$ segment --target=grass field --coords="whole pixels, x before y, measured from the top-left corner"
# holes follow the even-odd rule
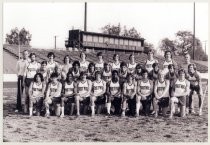
[[[12,88],[5,88],[4,86],[3,93],[3,134],[3,138],[4,142],[15,142],[13,141],[22,142],[41,142],[45,141],[72,142],[76,141],[79,142],[208,142],[208,107],[207,95],[204,102],[203,116],[200,117],[196,115],[190,115],[185,118],[181,118],[177,116],[172,120],[166,118],[160,117],[156,118],[152,117],[142,117],[138,118],[130,117],[121,118],[116,116],[107,117],[103,115],[96,116],[93,118],[89,116],[82,116],[78,118],[66,116],[65,118],[60,118],[53,116],[49,118],[33,116],[34,117],[30,118],[26,115],[18,114],[14,112],[16,97],[16,89]],[[195,108],[197,111],[197,98],[196,100]]]

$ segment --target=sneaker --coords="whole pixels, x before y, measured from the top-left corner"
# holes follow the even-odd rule
[[[158,113],[155,113],[154,116],[156,119],[158,117]]]
[[[199,116],[202,116],[203,112],[202,114],[202,110],[199,110]]]
[[[171,115],[170,114],[169,119],[173,119],[173,116]]]
[[[47,113],[46,112],[45,117],[49,117],[50,115],[51,114]]]
[[[95,115],[96,114],[91,114],[91,117],[94,117]]]
[[[64,116],[64,114],[62,114],[61,113],[60,118],[63,118]]]
[[[135,117],[139,117],[139,114],[137,113],[136,112]]]
[[[121,117],[125,117],[125,112],[122,112]]]
[[[17,109],[16,108],[15,113],[18,113],[20,111]]]
[[[153,115],[157,112],[153,111],[152,110],[151,115]]]
[[[190,114],[189,113],[189,109],[187,108],[186,108],[186,115]]]

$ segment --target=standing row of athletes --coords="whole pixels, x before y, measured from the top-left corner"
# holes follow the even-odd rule
[[[102,52],[97,53],[98,61],[95,63],[86,61],[86,54],[81,52],[79,61],[75,61],[71,62],[69,55],[66,55],[62,65],[55,62],[55,54],[49,51],[48,56],[49,60],[41,62],[41,64],[36,61],[36,54],[32,53],[28,56],[28,52],[26,49],[23,53],[23,59],[19,60],[17,64],[18,78],[17,111],[22,111],[22,105],[21,101],[23,88],[25,90],[26,98],[24,108],[25,112],[29,111],[29,115],[32,116],[34,104],[38,114],[44,105],[46,116],[50,115],[49,109],[51,104],[56,104],[61,106],[61,112],[60,116],[64,117],[64,108],[66,103],[76,104],[76,110],[78,117],[80,114],[80,102],[91,106],[91,115],[94,116],[96,105],[105,104],[107,109],[107,114],[111,114],[111,106],[114,106],[114,113],[124,116],[128,107],[132,114],[138,117],[141,106],[145,115],[150,115],[151,104],[153,107],[153,113],[157,118],[159,111],[163,111],[163,115],[167,115],[164,108],[170,108],[170,118],[172,118],[175,111],[175,104],[177,103],[180,107],[180,113],[183,117],[190,112],[194,114],[193,94],[195,91],[198,95],[199,101],[199,115],[202,115],[203,97],[201,83],[201,79],[197,72],[195,64],[191,63],[189,54],[184,55],[186,62],[179,68],[173,59],[170,51],[166,51],[164,57],[166,58],[161,66],[153,56],[154,55],[152,50],[147,53],[148,57],[143,64],[137,64],[135,61],[135,57],[132,53],[129,57],[129,63],[121,62],[118,54],[114,54],[113,58],[113,62],[109,63],[104,62]],[[73,110],[73,106],[70,111],[71,113]]]

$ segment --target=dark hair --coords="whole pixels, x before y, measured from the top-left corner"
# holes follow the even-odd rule
[[[130,60],[132,56],[136,56],[134,54],[130,54],[129,59]]]
[[[171,58],[172,58],[172,54],[171,51],[167,50],[166,50],[164,54],[164,57],[166,57],[166,54],[169,53],[171,54]]]
[[[190,54],[188,53],[183,53],[184,56],[189,55],[190,57]]]
[[[134,78],[133,74],[131,74],[129,73],[126,78],[128,79],[130,77]]]
[[[21,53],[28,52],[28,50],[23,50],[25,51],[21,51],[23,52]]]
[[[141,74],[147,73],[148,74],[149,73],[146,69],[142,69],[142,73]]]
[[[169,64],[168,67],[168,69],[171,69],[173,66],[174,70],[175,68],[174,64]]]
[[[72,65],[74,68],[77,64],[80,68],[80,64],[79,61],[74,61]]]
[[[191,65],[192,67],[193,65],[194,70],[197,70],[196,64],[192,63],[188,65],[188,72]]]
[[[46,64],[47,66],[47,61],[43,61],[42,60],[41,65]]]
[[[159,66],[159,64],[157,62],[152,64],[153,69],[157,66]]]
[[[95,63],[91,62],[90,62],[88,66],[88,71],[92,65],[93,66],[94,66],[95,69]]]
[[[84,76],[85,74],[87,77],[87,72],[83,71],[80,73],[80,77]]]
[[[113,55],[113,59],[118,55],[119,58],[119,54],[114,53],[116,54]]]
[[[127,64],[125,62],[121,62],[120,67],[123,68],[121,67],[126,66],[127,68]]]
[[[96,77],[96,76],[100,74],[102,76],[101,72],[100,71],[96,71],[95,74],[95,79]]]
[[[181,67],[178,71],[178,75],[182,74],[181,73],[182,71],[185,75],[186,74],[184,69],[182,68]]]
[[[36,73],[33,79],[34,82],[36,82],[37,75],[38,76],[39,76],[41,80],[42,83],[44,80],[43,75],[40,73]]]
[[[47,56],[49,58],[50,56],[54,56],[52,57],[55,58],[55,54],[53,52],[49,52]]]
[[[153,49],[149,49],[147,53],[148,56],[149,52],[152,52],[154,55],[154,50]]]
[[[142,67],[144,66],[138,63],[136,66],[136,69],[142,68],[140,69],[144,68]]]
[[[58,76],[58,73],[55,73],[55,72],[51,74],[50,78],[58,78],[59,74]]]
[[[102,52],[98,52],[97,54],[97,58],[99,56],[102,56],[103,58]]]
[[[68,56],[69,60],[70,63],[70,56],[68,55],[66,55],[63,60],[64,64],[65,62],[65,60]]]
[[[108,63],[104,63],[104,66],[109,66],[109,64]]]
[[[66,76],[66,81],[69,82],[68,79],[69,81],[69,76],[70,74],[73,78],[73,76],[72,72],[68,72]]]
[[[85,59],[87,56],[85,52],[81,52],[80,54],[80,59],[81,57],[81,55],[84,54],[85,54]]]
[[[114,73],[117,73],[117,76],[119,74],[117,70],[113,70],[112,73],[112,77]]]
[[[36,54],[34,53],[30,53],[29,57],[31,58],[33,55],[36,57]]]

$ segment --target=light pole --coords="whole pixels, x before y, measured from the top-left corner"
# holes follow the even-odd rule
[[[206,44],[207,40],[201,42],[204,42],[205,46],[205,55],[206,53]]]
[[[193,15],[194,13],[193,18],[193,60],[195,60],[195,3],[194,1],[194,4]]]
[[[17,31],[18,35],[18,58],[20,61],[20,44],[19,31]]]
[[[54,38],[54,42],[55,48],[56,50],[56,42],[57,36],[55,34]]]

